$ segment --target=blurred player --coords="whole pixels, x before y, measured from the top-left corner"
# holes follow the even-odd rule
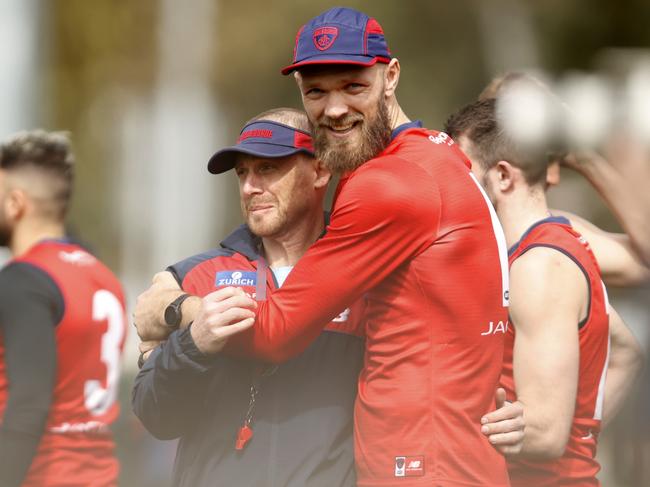
[[[622,286],[634,286],[650,281],[650,241],[647,237],[650,227],[650,193],[646,190],[650,181],[650,159],[644,146],[621,134],[617,134],[604,144],[608,158],[592,150],[574,149],[551,156],[547,168],[546,182],[548,188],[560,182],[560,166],[571,168],[584,177],[602,197],[625,231],[621,233],[606,232],[580,217],[565,211],[552,209],[550,213],[568,218],[575,229],[587,239],[598,261],[603,279],[607,285]],[[546,85],[531,75],[519,72],[511,72],[494,79],[479,96],[479,100],[495,99],[507,94],[509,90],[523,84],[551,103],[564,105],[550,90]],[[564,106],[565,111],[570,109]]]
[[[278,486],[351,487],[355,485],[352,428],[356,382],[363,360],[364,344],[360,302],[346,309],[325,328],[310,348],[293,360],[275,367],[255,361],[203,355],[194,344],[187,324],[196,318],[196,311],[181,303],[188,295],[184,293],[166,313],[171,329],[178,327],[145,363],[136,379],[133,394],[134,411],[150,432],[161,439],[180,438],[174,470],[174,485],[196,487],[220,484],[239,487]],[[314,156],[307,115],[294,109],[277,109],[263,113],[245,125],[235,146],[222,149],[212,158],[208,169],[214,174],[234,170],[239,180],[240,200],[246,223],[221,242],[221,247],[183,260],[169,268],[185,292],[203,296],[216,291],[219,306],[243,305],[242,309],[232,308],[242,320],[254,315],[246,306],[243,292],[235,292],[231,286],[238,286],[258,300],[280,287],[306,249],[324,233],[323,199],[331,175]]]
[[[282,362],[302,352],[340,310],[365,294],[367,298],[366,359],[360,378],[355,413],[355,453],[359,486],[425,485],[508,486],[505,462],[480,433],[480,417],[494,406],[494,391],[500,374],[504,327],[484,333],[492,324],[507,322],[508,276],[506,249],[502,231],[491,206],[471,176],[468,161],[445,134],[424,129],[419,122],[411,122],[400,107],[395,96],[401,65],[389,52],[378,21],[352,9],[334,8],[309,21],[297,34],[293,64],[282,70],[286,74],[294,72],[307,113],[313,125],[316,154],[333,171],[344,173],[336,195],[331,221],[326,235],[313,245],[294,268],[282,288],[258,305],[255,326],[225,341],[231,319],[207,297],[190,331],[198,350],[213,354],[226,345],[226,353]],[[136,321],[160,322],[161,312],[139,310]]]
[[[16,134],[0,146],[0,244],[8,246],[14,257],[0,272],[0,486],[116,486],[119,470],[109,426],[117,417],[120,408],[115,401],[119,375],[119,363],[125,335],[124,297],[119,282],[107,268],[82,248],[67,241],[64,234],[64,221],[72,191],[73,175],[73,158],[67,137],[63,134],[35,131]]]
[[[613,309],[609,308],[598,265],[586,239],[572,229],[567,218],[550,216],[545,197],[547,162],[543,153],[525,149],[508,137],[497,121],[495,99],[490,99],[469,104],[449,119],[447,129],[474,163],[472,169],[494,204],[505,231],[510,250],[511,305],[502,381],[509,399],[519,401],[525,408],[526,432],[520,457],[508,463],[513,486],[599,485],[595,476],[599,469],[595,454],[605,404],[610,401],[619,403],[627,388],[607,389],[605,381],[610,351],[610,332],[612,337],[612,353],[638,354],[638,345]],[[623,372],[633,377],[638,368],[638,362]],[[487,415],[488,429],[498,420],[498,415]]]

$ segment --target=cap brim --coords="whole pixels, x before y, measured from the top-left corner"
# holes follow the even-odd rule
[[[283,68],[280,72],[284,75],[290,74],[291,72],[304,66],[315,65],[328,65],[332,64],[353,65],[368,67],[378,63],[376,62],[386,63],[390,63],[390,58],[379,56],[372,57],[360,55],[344,55],[331,54],[327,55],[314,56],[290,65]]]
[[[277,146],[278,145],[249,143],[244,146],[234,146],[225,148],[215,153],[210,159],[207,166],[209,172],[213,174],[220,174],[234,168],[236,164],[238,154],[244,154],[268,159],[287,157],[302,152],[307,154],[313,156],[312,152],[305,148],[297,148]]]

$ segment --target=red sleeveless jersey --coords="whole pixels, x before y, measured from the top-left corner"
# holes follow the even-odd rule
[[[541,221],[531,227],[511,251],[509,259],[511,265],[520,256],[534,247],[545,247],[554,249],[571,258],[584,274],[588,284],[589,302],[587,317],[580,323],[575,323],[579,330],[579,342],[580,352],[578,385],[574,416],[569,438],[564,455],[557,460],[545,462],[517,460],[509,461],[509,471],[512,485],[524,487],[551,486],[600,486],[596,476],[600,468],[595,458],[598,435],[601,427],[606,372],[609,352],[609,323],[607,295],[601,279],[599,267],[594,256],[585,239],[571,228],[569,221],[562,217],[552,217]],[[502,382],[510,401],[516,398],[513,376],[513,351],[516,323],[512,324],[506,336]]]
[[[43,436],[24,483],[22,487],[84,486],[101,487],[117,485],[119,466],[114,454],[114,443],[108,427],[119,415],[119,406],[116,400],[120,359],[126,332],[125,302],[121,285],[111,271],[94,257],[79,246],[56,240],[47,240],[37,244],[26,253],[11,261],[27,263],[42,270],[56,283],[63,297],[64,313],[56,328],[57,370],[52,402]],[[4,409],[7,398],[7,380],[4,369],[3,346],[0,342],[0,410]]]

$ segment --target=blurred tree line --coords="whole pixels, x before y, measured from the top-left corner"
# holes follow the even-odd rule
[[[539,67],[554,75],[569,69],[590,70],[603,47],[650,46],[650,31],[641,19],[650,19],[650,2],[643,0],[506,1],[458,0],[425,0],[391,1],[349,0],[347,4],[377,18],[385,30],[391,51],[402,61],[402,77],[398,94],[401,104],[412,118],[421,118],[427,127],[440,128],[449,113],[476,96],[493,75],[500,74],[486,64],[486,38],[480,20],[487,10],[504,19],[523,8],[534,37]],[[70,224],[110,262],[116,263],[119,251],[115,235],[121,231],[113,207],[112,189],[119,181],[113,172],[120,149],[114,145],[121,126],[118,93],[149,97],[156,81],[160,1],[94,0],[56,0],[45,4],[47,18],[43,35],[43,81],[46,127],[71,130],[78,157],[78,184]],[[228,123],[225,141],[234,139],[243,121],[272,106],[300,106],[300,99],[292,78],[280,76],[279,69],[291,60],[296,31],[306,20],[337,3],[322,0],[271,2],[259,0],[217,0],[213,37],[218,53],[212,64],[210,81],[219,102],[218,110]],[[238,208],[233,204],[233,222],[238,219]],[[501,70],[514,67],[503,64]],[[188,25],[187,36],[193,35]]]

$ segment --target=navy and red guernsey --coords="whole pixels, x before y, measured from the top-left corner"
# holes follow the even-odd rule
[[[25,487],[78,486],[104,487],[117,485],[119,466],[114,453],[114,444],[109,426],[119,415],[119,406],[116,401],[120,360],[126,332],[125,304],[121,285],[111,271],[83,248],[61,240],[43,240],[9,263],[2,271],[17,276],[35,274],[53,292],[37,293],[37,288],[31,287],[16,293],[17,300],[28,299],[32,307],[52,310],[51,331],[53,367],[48,369],[48,363],[41,363],[39,370],[51,377],[49,408],[43,411],[43,421],[38,431],[26,423],[27,412],[35,407],[25,395],[37,394],[39,391],[26,391],[25,377],[20,364],[29,367],[34,360],[28,348],[16,350],[14,337],[32,325],[25,317],[29,313],[22,302],[10,313],[13,302],[2,301],[0,347],[0,429],[8,435],[28,432],[40,439],[28,471],[21,484]],[[21,383],[12,383],[12,378],[23,378]],[[9,324],[6,316],[16,317]],[[18,405],[23,410],[14,411]]]
[[[596,476],[600,468],[596,458],[597,439],[600,431],[609,351],[609,320],[606,290],[602,282],[598,264],[585,239],[571,228],[569,221],[563,217],[551,217],[534,224],[510,251],[510,266],[519,257],[532,248],[543,247],[554,249],[570,258],[582,271],[587,281],[589,293],[589,303],[587,315],[583,321],[574,325],[579,328],[579,344],[580,352],[578,385],[574,416],[569,438],[564,455],[557,460],[546,462],[522,461],[510,461],[508,466],[512,485],[524,487],[559,486],[600,486]],[[513,375],[513,347],[516,334],[516,322],[507,331],[502,383],[510,400],[516,399]]]
[[[487,333],[493,323],[507,320],[508,276],[506,246],[500,225],[484,193],[470,172],[470,162],[447,135],[410,124],[399,127],[389,145],[379,156],[365,163],[341,181],[326,235],[312,246],[292,271],[282,288],[260,304],[255,327],[229,341],[227,351],[281,363],[305,349],[335,315],[364,294],[367,298],[365,363],[360,375],[355,410],[355,454],[359,486],[486,486],[509,486],[505,461],[480,432],[480,417],[495,407],[494,397],[499,378],[503,353],[503,332]]]

